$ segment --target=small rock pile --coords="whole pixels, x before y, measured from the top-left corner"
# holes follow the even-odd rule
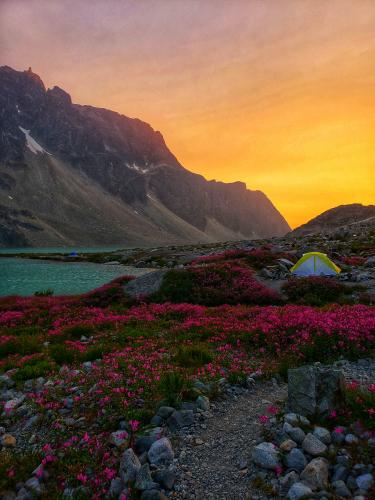
[[[162,500],[166,499],[169,491],[173,489],[176,478],[176,461],[174,451],[170,440],[165,434],[170,433],[183,433],[194,424],[199,416],[203,417],[210,407],[210,402],[207,397],[200,395],[195,403],[189,402],[182,403],[180,409],[169,406],[160,406],[150,422],[152,428],[145,434],[136,438],[133,446],[126,449],[123,453],[120,463],[119,476],[112,480],[110,492],[113,497],[121,498],[129,494],[129,488],[137,490],[141,500]],[[111,434],[112,443],[121,447],[124,443],[124,433],[121,429]]]
[[[331,431],[327,428],[312,424],[306,417],[293,413],[286,413],[281,423],[277,424],[274,418],[267,430],[273,434],[272,442],[262,442],[253,449],[252,460],[262,471],[256,478],[261,479],[264,484],[273,484],[274,492],[278,497],[293,500],[308,498],[328,499],[333,498],[353,498],[357,500],[364,500],[369,497],[371,490],[375,483],[374,478],[374,464],[356,463],[355,458],[357,449],[361,447],[375,447],[375,435],[369,432],[365,432],[354,425],[350,428],[339,427]],[[274,471],[278,476],[277,481],[274,474],[264,473],[264,471]]]

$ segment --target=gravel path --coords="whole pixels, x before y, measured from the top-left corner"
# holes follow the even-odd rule
[[[247,390],[237,396],[231,396],[226,400],[213,404],[210,412],[212,416],[199,425],[191,434],[182,438],[179,447],[178,480],[174,497],[180,499],[211,500],[234,500],[264,498],[264,495],[252,489],[251,480],[252,466],[250,460],[251,450],[261,438],[261,425],[258,417],[263,414],[270,405],[285,400],[287,393],[286,385],[277,385],[270,382],[257,382],[253,390]]]

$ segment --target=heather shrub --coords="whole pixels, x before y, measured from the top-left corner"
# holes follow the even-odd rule
[[[360,422],[367,429],[375,430],[375,384],[364,386],[355,381],[353,381],[345,386],[344,391],[344,403],[342,411],[338,414],[345,418],[347,415],[351,421],[356,420]]]
[[[184,302],[209,306],[216,306],[224,304],[255,304],[260,305],[280,303],[280,298],[278,293],[267,288],[256,280],[251,269],[238,263],[223,262],[211,264],[200,267],[191,267],[187,269],[170,271],[165,277],[160,290],[149,299],[154,302],[168,302],[179,303]]]
[[[177,352],[174,358],[174,361],[181,366],[187,368],[197,368],[203,366],[208,363],[212,361],[213,357],[207,348],[203,345],[184,345],[179,347]]]
[[[93,307],[108,307],[108,306],[121,303],[122,304],[129,304],[133,301],[125,294],[123,286],[129,281],[134,278],[127,276],[117,278],[97,289],[82,295],[82,304]]]
[[[328,303],[338,301],[347,295],[351,293],[351,290],[342,283],[337,281],[333,278],[316,276],[312,276],[308,277],[303,277],[299,278],[295,277],[290,278],[282,287],[282,290],[290,301],[299,304],[319,306],[322,306]]]

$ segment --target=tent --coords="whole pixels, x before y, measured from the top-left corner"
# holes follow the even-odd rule
[[[337,266],[328,258],[326,254],[319,252],[310,252],[303,255],[299,260],[290,270],[291,273],[298,276],[309,276],[313,275],[317,276],[322,275],[326,275],[330,276],[339,274],[342,270]]]

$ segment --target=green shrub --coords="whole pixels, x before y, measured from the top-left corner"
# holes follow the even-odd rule
[[[228,374],[227,379],[228,383],[234,385],[240,385],[245,386],[246,384],[247,377],[246,373],[238,371],[233,371]]]
[[[54,293],[55,292],[51,289],[45,289],[47,290],[36,291],[34,294],[34,296],[41,297],[45,297],[52,296]]]
[[[19,354],[23,355],[32,354],[42,351],[42,346],[39,340],[35,337],[31,335],[25,335],[9,341],[0,345],[0,359],[8,356],[14,354]]]
[[[150,296],[150,301],[160,303],[170,301],[175,303],[190,302],[193,293],[194,281],[192,274],[187,270],[182,269],[178,270],[171,270],[166,273],[159,291]]]
[[[98,359],[101,359],[107,350],[101,345],[94,345],[81,355],[81,360],[85,362],[88,361],[94,361]]]
[[[72,363],[74,360],[74,354],[72,350],[68,348],[64,345],[52,345],[49,350],[49,354],[52,359],[59,365],[68,364]]]
[[[188,390],[189,386],[187,382],[180,373],[176,372],[165,372],[161,377],[159,383],[159,390],[164,399],[166,403],[172,406],[179,402],[183,400],[183,394]]]
[[[69,327],[65,328],[63,331],[63,335],[69,338],[75,339],[79,340],[82,336],[89,337],[93,334],[94,330],[93,326],[85,324],[78,324],[80,325],[76,325]]]
[[[52,371],[53,367],[48,361],[39,359],[34,359],[36,360],[31,360],[26,364],[19,369],[13,376],[14,380],[22,381],[26,380],[33,379],[44,376],[51,371]]]
[[[205,346],[201,345],[192,346],[188,345],[184,345],[179,347],[175,356],[174,361],[181,366],[187,368],[197,368],[211,362],[213,358],[213,356],[208,350]]]

